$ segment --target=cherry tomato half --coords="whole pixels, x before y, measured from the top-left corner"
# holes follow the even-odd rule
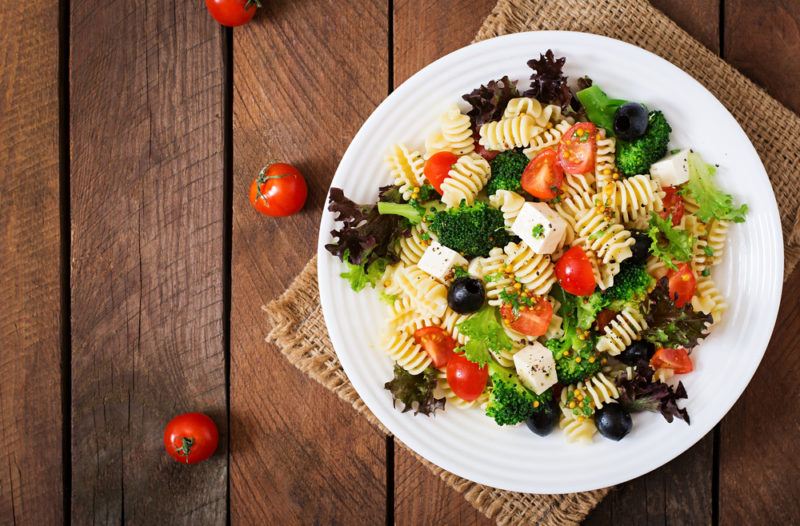
[[[544,200],[548,200],[554,198],[560,193],[560,189],[564,179],[563,169],[557,159],[557,153],[552,149],[548,149],[541,152],[534,157],[525,168],[521,177],[521,185],[523,189],[533,196]]]
[[[685,213],[685,206],[683,198],[678,193],[678,189],[672,186],[662,188],[666,195],[663,199],[663,203],[664,209],[659,213],[661,217],[665,219],[671,215],[673,227],[679,225]]]
[[[579,246],[574,246],[564,253],[556,263],[555,268],[556,275],[562,288],[567,292],[579,296],[586,296],[590,295],[594,292],[596,284],[591,263],[585,251]]]
[[[507,324],[514,330],[520,333],[530,336],[540,336],[545,334],[548,328],[553,315],[553,308],[551,303],[541,296],[535,305],[528,307],[524,306],[520,307],[518,314],[514,314],[512,306],[508,304],[502,304],[500,311],[501,315]]]
[[[485,388],[489,375],[488,366],[480,367],[475,363],[470,361],[462,354],[453,354],[448,363],[446,373],[448,383],[454,394],[463,400],[468,401],[472,401],[478,398]]]
[[[242,25],[250,21],[255,14],[258,7],[261,7],[260,0],[205,0],[206,6],[209,12],[216,21],[225,26],[234,27]]]
[[[442,195],[441,183],[449,176],[449,172],[452,167],[458,160],[458,156],[451,152],[443,151],[433,155],[425,162],[424,169],[424,174],[432,186]]]
[[[444,328],[433,326],[421,328],[415,331],[414,336],[416,343],[422,346],[432,359],[433,366],[438,369],[446,366],[453,353],[457,343]]]
[[[184,413],[173,418],[165,427],[163,439],[165,448],[168,454],[179,462],[187,464],[195,464],[207,459],[215,452],[219,439],[217,427],[211,418],[202,413]]]
[[[595,159],[597,146],[596,139],[597,129],[595,125],[589,122],[579,122],[571,127],[562,137],[558,149],[558,155],[559,161],[564,171],[569,174],[582,174],[590,171],[594,171]]]
[[[677,270],[670,270],[667,276],[669,280],[669,295],[672,299],[677,307],[682,307],[690,302],[695,292],[697,283],[695,276],[688,263],[684,263],[679,266]]]
[[[301,173],[294,166],[284,163],[275,163],[263,168],[251,185],[249,196],[250,202],[255,209],[262,214],[275,217],[292,215],[302,209],[307,197],[307,185]]]
[[[676,374],[690,373],[693,369],[693,364],[686,349],[682,348],[672,349],[674,348],[663,348],[657,350],[651,359],[650,364],[654,369],[661,368],[666,368],[673,369]]]

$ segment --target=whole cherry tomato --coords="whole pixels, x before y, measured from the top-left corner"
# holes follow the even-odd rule
[[[177,416],[170,421],[165,428],[163,438],[165,449],[170,456],[179,462],[187,464],[195,464],[207,459],[214,453],[218,445],[218,430],[212,419],[204,413],[185,413]]]
[[[249,196],[250,201],[254,208],[262,214],[275,217],[292,215],[302,209],[307,197],[307,185],[302,175],[294,166],[284,163],[274,163],[262,169],[258,176],[251,185]]]
[[[250,21],[256,13],[257,8],[261,7],[260,0],[206,0],[205,2],[208,11],[216,21],[225,26],[234,27],[242,25]]]
[[[578,296],[586,296],[590,295],[594,292],[596,284],[591,263],[585,251],[579,246],[574,246],[564,253],[556,263],[555,268],[555,272],[561,286],[566,292]]]
[[[488,379],[489,373],[487,366],[481,367],[477,364],[469,360],[462,354],[453,354],[450,358],[447,366],[446,375],[449,386],[456,395],[463,400],[470,401],[477,399],[481,394],[485,388]]]

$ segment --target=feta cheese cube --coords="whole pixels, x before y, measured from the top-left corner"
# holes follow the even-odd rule
[[[432,241],[423,254],[418,263],[419,268],[436,279],[444,282],[446,278],[454,266],[468,266],[468,261],[456,251],[442,245],[436,241]]]
[[[533,391],[538,395],[540,395],[557,382],[557,377],[555,361],[551,351],[539,342],[536,342],[531,345],[527,346],[516,353],[513,358],[516,371],[522,383]]]
[[[688,156],[690,149],[684,149],[661,160],[651,165],[650,170],[651,175],[662,187],[669,186],[676,186],[689,181]]]
[[[526,202],[520,210],[516,219],[513,224],[511,229],[535,254],[550,254],[554,252],[566,234],[567,222],[545,203]]]

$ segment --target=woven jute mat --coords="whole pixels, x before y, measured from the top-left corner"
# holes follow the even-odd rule
[[[586,0],[500,0],[477,34],[476,41],[510,33],[533,30],[568,30],[596,33],[629,42],[658,54],[685,70],[706,86],[736,117],[753,142],[770,176],[780,209],[786,251],[785,276],[790,274],[800,256],[800,230],[798,214],[800,182],[797,168],[800,164],[800,118],[782,105],[682,30],[667,17],[644,1]],[[272,328],[266,340],[275,344],[292,364],[349,403],[376,427],[387,432],[362,402],[345,375],[330,342],[321,310],[317,285],[316,257],[311,260],[284,294],[264,308]],[[468,481],[443,470],[417,456],[419,460],[480,511],[500,524],[539,524],[551,526],[579,523],[611,489],[561,495],[536,495],[497,490]]]

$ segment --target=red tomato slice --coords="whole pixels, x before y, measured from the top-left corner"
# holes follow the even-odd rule
[[[500,311],[502,317],[511,328],[516,331],[529,336],[540,336],[545,334],[552,318],[553,314],[553,307],[545,298],[540,297],[536,304],[531,307],[521,306],[518,314],[514,314],[512,306],[508,304],[502,304]]]
[[[589,122],[579,122],[571,127],[562,137],[561,141],[558,148],[558,155],[559,161],[565,172],[571,174],[582,174],[594,170],[596,152],[597,146],[596,139],[597,129],[595,125]]]
[[[442,195],[441,185],[444,180],[449,177],[449,172],[451,168],[458,160],[458,156],[450,152],[444,151],[432,155],[426,162],[424,166],[424,174],[432,186]]]
[[[564,253],[556,263],[555,268],[556,275],[562,288],[567,292],[579,296],[586,296],[590,295],[594,292],[596,284],[591,263],[585,251],[579,246],[574,246]]]
[[[448,383],[454,394],[463,400],[468,401],[472,401],[478,398],[485,388],[489,375],[488,366],[480,367],[475,363],[470,361],[462,354],[454,354],[448,362],[446,374]]]
[[[659,213],[662,218],[672,217],[672,225],[676,226],[680,223],[685,211],[684,201],[678,193],[678,189],[673,186],[669,186],[661,188],[666,194],[663,200],[664,209]]]
[[[457,343],[450,335],[449,333],[440,327],[431,326],[421,328],[415,331],[414,336],[416,343],[422,346],[429,355],[435,368],[441,368],[446,366],[453,353]]]
[[[548,149],[541,152],[534,157],[525,168],[521,177],[521,185],[523,189],[533,196],[544,200],[554,199],[559,193],[564,180],[564,174],[563,169],[558,161],[556,152],[552,149]]]
[[[650,364],[654,369],[661,368],[666,368],[673,369],[676,374],[690,373],[693,369],[693,364],[686,349],[680,348],[675,349],[669,348],[663,348],[657,350],[651,359]]]
[[[695,276],[688,263],[684,263],[679,266],[677,270],[670,270],[667,276],[669,280],[669,294],[677,307],[682,307],[691,301],[696,289],[697,284]]]
[[[597,331],[603,331],[604,327],[614,319],[618,313],[616,311],[609,309],[602,309],[598,314],[596,318],[595,325]]]

